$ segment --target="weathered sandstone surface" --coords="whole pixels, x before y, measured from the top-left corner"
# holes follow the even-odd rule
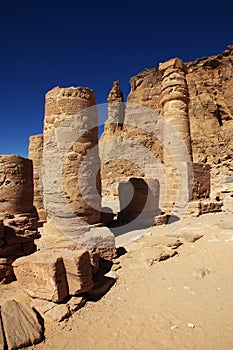
[[[100,222],[100,210],[101,202],[99,193],[101,186],[99,172],[100,166],[100,162],[98,154],[98,119],[95,95],[92,89],[78,87],[64,88],[56,87],[46,94],[45,118],[44,125],[43,175],[42,173],[45,206],[49,217],[53,217],[55,221],[59,217],[68,217],[76,214],[81,219],[89,224]],[[65,207],[67,207],[67,214],[65,208]]]

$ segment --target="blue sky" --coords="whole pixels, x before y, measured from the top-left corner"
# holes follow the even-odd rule
[[[71,0],[67,2],[55,1],[13,1],[0,3],[0,42],[1,46],[0,65],[0,126],[1,130],[0,153],[12,153],[27,156],[28,137],[33,134],[41,133],[43,128],[44,100],[45,93],[55,86],[87,86],[95,90],[98,103],[105,103],[108,93],[111,88],[113,80],[119,80],[125,96],[129,93],[129,78],[145,68],[153,67],[172,57],[178,56],[186,62],[199,57],[221,53],[228,45],[233,44],[233,3],[224,0],[216,4],[211,1],[153,1],[149,0],[87,1]]]

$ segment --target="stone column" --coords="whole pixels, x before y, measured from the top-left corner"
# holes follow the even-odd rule
[[[96,105],[96,100],[94,92],[90,88],[76,87],[63,88],[57,87],[46,93],[44,129],[43,173],[43,181],[45,208],[49,217],[52,216],[55,223],[59,221],[66,230],[71,229],[70,225],[66,219],[76,218],[77,217],[88,224],[94,224],[100,222],[101,199],[100,195],[101,189],[100,172],[100,161],[98,151],[98,117]]]
[[[174,161],[188,162],[192,161],[192,153],[189,118],[188,112],[189,94],[185,74],[186,76],[186,69],[182,61],[178,58],[174,58],[164,63],[160,64],[159,69],[162,74],[162,88],[160,100],[161,105],[163,108],[163,115],[165,119],[170,124],[167,128],[165,124],[163,136],[164,145],[171,145],[171,149],[169,151],[164,148],[164,163],[171,163],[171,156]],[[184,146],[177,139],[178,136],[184,142]],[[173,154],[169,155],[170,151]],[[170,125],[173,129],[169,128]]]
[[[37,210],[39,218],[42,222],[47,220],[46,219],[46,214],[43,203],[43,194],[42,177],[41,179],[42,172],[42,168],[43,146],[43,134],[38,134],[40,135],[36,135],[30,136],[29,141],[29,146],[28,155],[29,159],[31,159],[33,163],[33,170],[34,192],[34,201],[33,203]]]
[[[14,214],[29,213],[33,211],[33,176],[32,161],[28,159],[21,157],[17,155],[0,155],[0,215],[10,214]]]
[[[120,88],[119,81],[113,81],[113,86],[108,96],[108,118],[105,124],[105,132],[113,132],[118,129],[122,127],[124,122],[125,110],[123,93]]]
[[[161,94],[160,101],[163,111],[164,122],[163,131],[163,147],[164,145],[163,157],[166,175],[166,196],[164,209],[169,212],[176,207],[184,208],[191,199],[192,195],[192,153],[189,118],[188,112],[189,94],[186,79],[186,70],[182,60],[175,58],[159,65],[159,69],[162,74]]]
[[[0,155],[0,283],[7,283],[13,280],[15,277],[13,272],[12,263],[16,258],[33,253],[37,249],[34,243],[34,239],[39,238],[40,236],[37,230],[38,225],[37,214],[33,206],[33,176],[32,161],[16,155]]]

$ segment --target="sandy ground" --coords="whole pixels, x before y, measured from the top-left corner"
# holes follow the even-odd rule
[[[89,302],[67,320],[57,324],[49,318],[45,318],[46,340],[30,349],[40,350],[61,349],[74,350],[85,349],[108,350],[138,349],[175,350],[221,350],[233,350],[233,221],[231,212],[224,212],[212,214],[206,214],[198,218],[188,218],[183,220],[181,225],[171,235],[204,235],[194,243],[182,239],[183,244],[178,248],[170,241],[177,242],[176,238],[167,238],[164,226],[146,230],[146,236],[124,246],[128,252],[117,259],[110,274],[118,279],[106,295],[96,302]],[[17,288],[17,282],[12,286],[1,286],[1,298],[5,295],[26,299]],[[166,250],[178,252],[175,256],[163,261],[157,262],[158,255]]]

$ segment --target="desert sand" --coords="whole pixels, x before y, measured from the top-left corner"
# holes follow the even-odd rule
[[[90,301],[67,320],[58,323],[45,316],[45,341],[29,348],[37,350],[64,349],[74,350],[81,349],[106,349],[185,350],[203,349],[208,350],[233,349],[233,281],[232,276],[233,254],[233,229],[232,210],[228,208],[219,213],[206,214],[196,218],[184,218],[176,230],[168,234],[165,226],[156,227],[145,230],[144,236],[134,241],[132,237],[130,242],[124,246],[127,252],[116,259],[108,275],[117,279],[113,287],[98,301]],[[1,286],[1,299],[12,298],[27,302],[27,296],[18,288],[17,281],[9,285]],[[166,260],[158,261],[160,256],[166,256]]]

